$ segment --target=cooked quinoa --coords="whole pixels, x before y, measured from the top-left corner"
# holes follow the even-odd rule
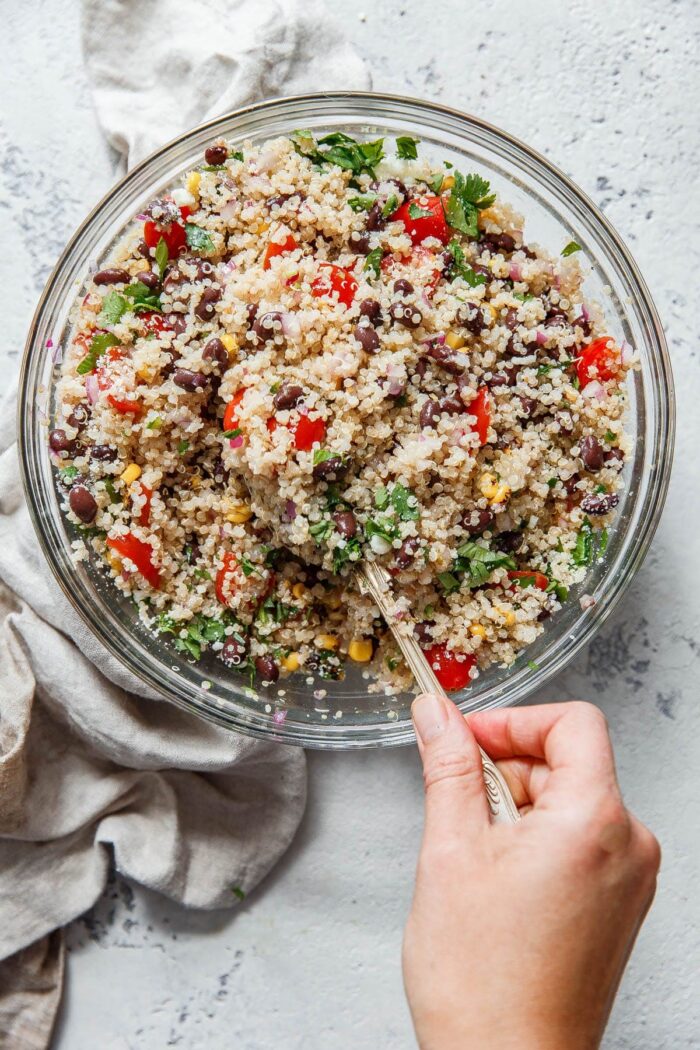
[[[338,132],[319,141],[305,132],[237,150],[220,139],[207,148],[203,164],[135,219],[76,302],[59,385],[57,417],[49,438],[66,515],[79,530],[74,558],[99,557],[119,590],[133,599],[145,624],[195,661],[208,649],[236,673],[267,682],[295,672],[339,679],[347,659],[364,664],[376,687],[399,691],[413,685],[389,629],[353,577],[353,562],[376,559],[393,577],[397,616],[417,620],[416,634],[445,688],[460,689],[490,663],[509,665],[537,636],[604,549],[629,441],[624,431],[625,373],[634,356],[608,339],[602,309],[583,300],[579,247],[573,241],[555,256],[525,239],[524,222],[479,176],[424,162],[413,139],[359,143]]]

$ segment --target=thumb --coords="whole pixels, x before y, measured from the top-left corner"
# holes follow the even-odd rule
[[[457,828],[461,837],[480,831],[489,824],[488,807],[483,778],[481,757],[476,740],[460,711],[450,699],[435,694],[421,694],[412,704],[412,715],[423,765],[426,800],[425,837],[439,843],[452,836]]]

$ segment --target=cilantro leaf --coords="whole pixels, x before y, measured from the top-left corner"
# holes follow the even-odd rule
[[[370,210],[377,199],[375,195],[371,195],[356,196],[348,199],[347,203],[353,211],[357,212]]]
[[[589,520],[585,519],[578,533],[576,543],[572,555],[572,561],[575,566],[589,566],[593,557],[593,531]]]
[[[452,271],[452,278],[461,277],[469,287],[473,288],[486,283],[487,279],[485,275],[476,273],[468,264],[465,260],[464,252],[457,239],[452,239],[448,245],[448,249],[453,258]]]
[[[335,132],[321,138],[317,144],[309,130],[295,131],[290,137],[297,151],[318,165],[333,164],[358,176],[364,172],[374,178],[376,166],[384,156],[383,138],[370,142],[359,142],[342,132]],[[328,147],[322,150],[320,146]]]
[[[92,373],[96,366],[98,359],[109,348],[116,345],[120,345],[119,341],[113,333],[106,332],[98,334],[92,339],[89,350],[85,357],[81,360],[76,369],[77,373],[81,375]]]
[[[428,184],[432,190],[434,194],[439,194],[445,178],[444,173],[438,172],[430,177],[428,180]]]
[[[401,521],[418,520],[420,516],[417,500],[412,491],[399,483],[395,483],[392,488],[389,497],[392,505],[397,515]]]
[[[384,254],[384,249],[381,247],[377,247],[368,253],[363,268],[364,272],[371,273],[375,278],[379,278],[381,264]]]
[[[124,294],[132,300],[131,308],[136,312],[146,311],[148,312],[157,311],[161,312],[161,305],[160,296],[141,281],[138,281],[131,284],[124,289]]]
[[[375,505],[377,509],[384,510],[389,504],[389,494],[388,489],[384,486],[380,486],[375,493]]]
[[[454,176],[455,182],[448,198],[444,205],[445,216],[449,225],[470,237],[474,238],[478,237],[478,211],[488,207],[495,201],[495,194],[489,194],[490,183],[474,173],[464,177],[461,173],[456,171]]]
[[[130,308],[128,301],[123,295],[115,291],[110,291],[104,298],[102,302],[102,307],[98,319],[99,322],[105,324],[116,324],[120,321],[122,317]]]
[[[530,293],[513,293],[513,297],[523,303],[531,300],[535,297]]]
[[[393,193],[387,200],[382,209],[382,217],[387,218],[395,212],[399,206],[399,202],[398,197]]]
[[[182,455],[187,452],[190,446],[189,441],[183,439],[178,442],[177,450],[178,454]]]
[[[244,158],[244,154],[242,150],[238,150],[230,153],[228,158],[243,162]]]
[[[333,571],[337,574],[344,565],[351,561],[358,561],[362,553],[360,541],[358,537],[354,537],[349,539],[342,545],[337,546],[333,551]]]
[[[159,416],[154,416],[149,422],[145,424],[145,429],[152,430],[159,430],[163,423],[163,419]]]
[[[409,217],[413,219],[427,218],[431,218],[433,214],[429,209],[421,208],[417,203],[411,203],[409,206]]]
[[[418,140],[412,138],[407,136],[400,136],[396,138],[397,156],[402,159],[417,159],[417,150]]]
[[[314,451],[313,456],[313,467],[334,457],[334,453],[327,449],[322,448]]]
[[[487,582],[492,574],[497,568],[504,567],[515,570],[516,564],[510,556],[498,551],[493,551],[488,547],[474,541],[470,541],[459,547],[450,572],[439,574],[438,578],[446,594],[452,593],[461,586],[461,577],[466,578],[470,587],[478,586]]]
[[[582,250],[582,246],[573,240],[566,245],[560,253],[562,257],[567,257],[577,252]]]
[[[330,518],[325,518],[313,524],[309,528],[309,534],[316,540],[317,544],[321,544],[327,540],[333,530],[333,524]]]
[[[167,243],[163,237],[160,237],[155,250],[155,259],[159,269],[160,276],[162,277],[169,260],[169,251]]]
[[[210,252],[214,252],[214,244],[210,236],[206,231],[192,223],[186,223],[185,227],[187,243],[189,247],[196,251]]]
[[[104,486],[110,500],[110,505],[116,504],[120,504],[123,502],[121,497],[117,493],[112,480],[108,477],[104,482]]]
[[[73,465],[69,465],[59,470],[59,477],[64,485],[70,485],[75,478],[79,475],[79,469]]]

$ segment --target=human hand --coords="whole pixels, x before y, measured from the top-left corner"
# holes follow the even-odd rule
[[[414,898],[404,937],[403,964],[405,986],[420,1050],[593,1050],[599,1045],[612,1003],[637,933],[653,897],[661,853],[655,837],[624,808],[615,774],[613,755],[605,718],[596,707],[580,702],[479,712],[465,719],[451,701],[425,694],[414,702],[413,713],[426,786],[425,830],[418,866]],[[498,763],[524,818],[516,825],[490,824],[477,743]]]

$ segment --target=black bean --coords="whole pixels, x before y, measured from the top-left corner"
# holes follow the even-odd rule
[[[161,368],[161,376],[164,378],[171,376],[175,370],[176,365],[175,363],[178,357],[174,351],[170,349],[167,349],[160,352],[166,356],[166,362]]]
[[[100,462],[114,462],[118,457],[118,451],[114,447],[104,444],[96,444],[90,450],[90,458]]]
[[[222,292],[219,287],[206,287],[202,293],[199,303],[195,310],[195,314],[200,320],[205,321],[211,320],[215,315],[215,305],[221,298]]]
[[[537,402],[535,399],[525,396],[519,396],[518,398],[521,408],[521,414],[528,418],[532,417],[537,407]]]
[[[505,553],[516,553],[523,547],[523,536],[521,532],[513,530],[499,533],[495,538],[493,545],[495,549]]]
[[[229,357],[228,352],[222,341],[217,338],[212,338],[205,345],[202,355],[203,359],[210,362],[215,365],[217,371],[225,371],[229,363]]]
[[[176,265],[167,268],[163,280],[163,292],[167,295],[173,295],[186,280],[188,280],[182,270]]]
[[[524,244],[523,244],[520,249],[523,253],[528,259],[536,259],[538,254],[534,251]]]
[[[267,202],[269,208],[280,208],[295,198],[297,202],[293,207],[298,207],[301,202],[306,199],[304,194],[299,191],[295,191],[293,192],[280,194],[270,198]]]
[[[402,543],[400,548],[394,553],[394,563],[398,568],[403,569],[408,568],[413,561],[416,554],[420,547],[420,541],[418,537],[409,537]]]
[[[151,259],[150,249],[145,240],[142,240],[137,243],[136,250],[138,254],[147,259]]]
[[[69,495],[69,502],[70,508],[77,517],[84,523],[90,523],[94,518],[98,509],[96,501],[85,485],[77,484],[71,488]]]
[[[509,253],[515,251],[515,241],[513,237],[506,233],[497,234],[495,233],[488,233],[483,236],[479,242],[479,247],[483,250],[488,250],[492,255],[500,252]]]
[[[94,274],[93,280],[96,285],[109,285],[127,283],[131,281],[131,277],[126,270],[118,268],[110,268],[99,271]]]
[[[467,362],[465,356],[445,345],[431,345],[428,350],[428,356],[442,369],[452,375],[457,376],[463,374],[466,368]]]
[[[511,387],[516,385],[518,381],[519,370],[518,366],[509,366],[501,372],[494,374],[487,384],[490,389],[503,386]]]
[[[464,403],[459,396],[455,394],[442,396],[438,401],[441,412],[449,415],[460,414],[466,411]]]
[[[177,368],[173,374],[173,382],[182,389],[191,392],[202,390],[207,386],[208,378],[205,374],[182,368]]]
[[[581,508],[585,513],[593,515],[602,515],[606,514],[617,506],[619,502],[619,497],[616,493],[598,494],[587,494],[581,502]]]
[[[571,497],[577,490],[576,486],[581,479],[581,475],[578,473],[574,473],[568,478],[562,481],[562,484],[567,494]]]
[[[462,517],[460,523],[463,529],[471,535],[479,535],[485,531],[493,523],[495,515],[490,509],[481,509],[476,507],[465,512]]]
[[[369,235],[366,233],[362,233],[354,230],[350,235],[349,240],[349,245],[351,249],[363,255],[369,254],[371,247]]]
[[[565,311],[558,307],[551,307],[548,312],[544,323],[546,327],[566,325],[568,322],[568,317]]]
[[[420,357],[413,368],[410,374],[418,376],[419,380],[423,379],[428,369],[428,360],[424,357]]]
[[[414,290],[413,284],[405,279],[399,279],[394,282],[393,288],[394,292],[400,295],[405,296],[413,294]]]
[[[336,511],[332,516],[337,530],[344,538],[351,539],[356,535],[357,529],[357,524],[355,516],[352,511],[347,510],[345,511]]]
[[[416,306],[408,303],[397,302],[392,304],[389,310],[389,314],[393,321],[409,329],[415,329],[420,326],[423,320],[423,314]]]
[[[57,453],[65,453],[72,454],[76,446],[76,442],[67,436],[65,430],[59,428],[52,430],[49,434],[49,446],[51,450]]]
[[[245,662],[248,650],[247,641],[242,636],[240,639],[232,635],[227,638],[224,642],[220,653],[220,657],[227,666],[237,667],[240,666]]]
[[[304,396],[304,391],[301,386],[284,382],[273,398],[273,404],[276,409],[283,410],[290,410],[294,408]]]
[[[137,273],[135,277],[135,281],[139,281],[152,291],[158,288],[160,284],[160,279],[157,274],[150,270],[145,270]]]
[[[282,335],[282,314],[278,312],[268,312],[256,318],[252,325],[252,329],[255,336],[260,342],[264,342],[272,340],[278,335]]]
[[[181,220],[181,213],[179,208],[172,199],[164,198],[157,198],[150,202],[145,211],[147,215],[157,223],[164,226],[168,226]]]
[[[624,454],[621,449],[615,447],[605,451],[604,458],[605,464],[610,466],[614,469],[621,469],[624,463]]]
[[[87,403],[81,402],[75,405],[71,413],[68,417],[66,422],[70,426],[80,431],[87,425],[90,419],[90,410]]]
[[[385,220],[382,214],[382,205],[378,200],[371,208],[367,215],[365,225],[366,231],[374,232],[383,228],[385,224]]]
[[[586,469],[592,472],[597,472],[603,467],[604,461],[604,451],[600,443],[596,437],[592,435],[587,435],[579,441],[580,457]]]
[[[211,166],[218,166],[223,165],[228,158],[228,149],[222,145],[215,144],[207,148],[204,153],[206,163]]]
[[[265,655],[256,657],[255,662],[255,667],[262,680],[268,682],[274,682],[278,680],[279,676],[279,669],[276,661],[271,656]]]
[[[498,248],[505,252],[512,253],[515,249],[515,241],[513,237],[506,233],[502,233],[495,238]]]
[[[442,412],[441,408],[438,401],[433,399],[427,399],[424,403],[420,410],[419,421],[422,428],[434,428]]]
[[[221,456],[217,456],[214,461],[211,467],[211,475],[217,484],[223,484],[227,482],[229,477],[229,471],[225,466]]]
[[[430,645],[432,641],[432,631],[433,623],[430,621],[422,621],[424,622],[419,622],[414,625],[414,635],[420,645],[426,647]]]
[[[182,313],[176,312],[171,312],[163,316],[168,325],[176,335],[181,334],[184,332],[187,326],[187,319]]]
[[[551,612],[548,608],[544,608],[537,614],[537,622],[543,622],[551,617]]]
[[[519,325],[518,314],[517,309],[509,308],[505,316],[504,323],[507,328],[512,331]]]
[[[575,318],[573,323],[581,329],[584,336],[590,336],[591,332],[591,326],[588,320],[587,320],[582,316],[580,315]]]
[[[454,255],[448,249],[439,254],[443,262],[442,276],[449,280],[451,277],[454,265]]]
[[[375,300],[367,298],[360,303],[359,311],[360,315],[368,318],[373,325],[377,325],[381,323],[382,319],[382,314],[380,304]]]
[[[353,332],[353,336],[360,344],[365,352],[371,354],[376,353],[380,346],[380,341],[376,331],[371,325],[357,325]]]
[[[478,304],[471,302],[465,302],[457,311],[455,317],[457,325],[465,328],[473,334],[478,335],[487,327],[481,310]]]
[[[405,381],[401,380],[400,381],[392,380],[394,387],[393,391],[387,391],[387,397],[394,399],[402,398],[406,392],[407,385]],[[380,381],[383,387],[385,383]]]
[[[342,458],[339,456],[333,456],[318,463],[313,467],[312,474],[315,480],[323,480],[335,477],[342,472],[345,468]]]

